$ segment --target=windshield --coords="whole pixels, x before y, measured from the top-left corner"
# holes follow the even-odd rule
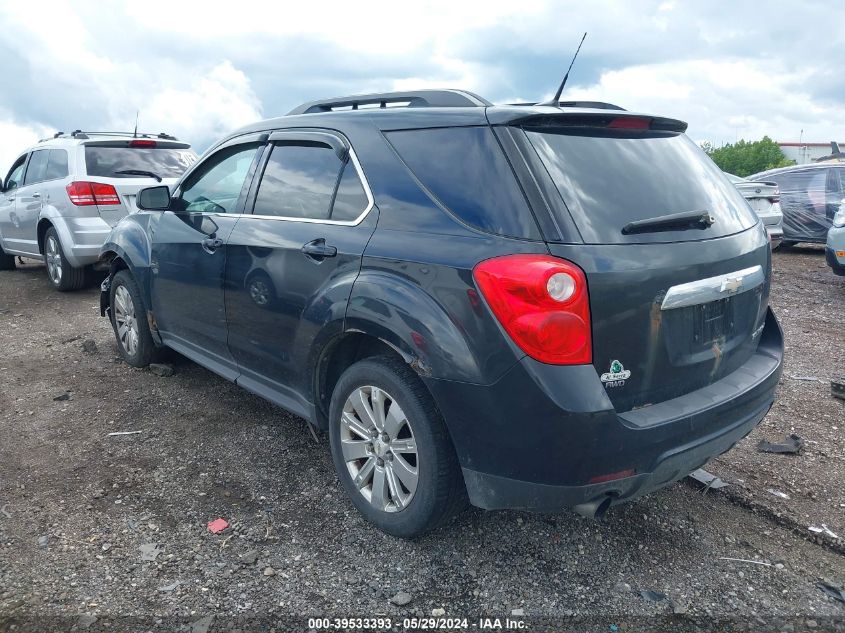
[[[737,190],[701,149],[685,135],[673,133],[633,133],[565,128],[526,128],[525,132],[555,184],[584,241],[595,244],[695,240],[725,236],[747,229],[757,223],[757,217]],[[623,235],[622,230],[628,223],[690,212],[709,213],[715,220],[711,226],[704,228]]]
[[[116,173],[129,170],[151,172],[162,178],[178,178],[195,161],[196,157],[192,150],[165,148],[85,146],[85,153],[87,175],[114,178],[135,178],[144,177],[137,174],[126,174]]]

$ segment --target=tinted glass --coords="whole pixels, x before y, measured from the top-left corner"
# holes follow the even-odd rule
[[[68,173],[68,156],[66,151],[62,149],[54,149],[49,151],[49,157],[45,177],[46,180],[58,179],[67,177]]]
[[[813,170],[796,171],[786,172],[768,177],[765,179],[778,183],[780,193],[825,192],[827,172],[823,169],[815,169]]]
[[[347,161],[336,193],[331,215],[331,220],[342,221],[352,221],[358,218],[367,207],[369,202],[362,183],[355,168],[351,161]]]
[[[10,172],[4,184],[4,190],[10,190],[20,186],[23,172],[25,161],[21,160],[20,164],[16,165]]]
[[[594,133],[557,128],[553,130],[525,130],[553,181],[586,243],[610,243],[697,240],[733,234],[755,225],[758,220],[738,191],[700,148],[684,135],[663,133],[610,133],[598,130]],[[622,228],[629,222],[694,211],[709,212],[717,221],[708,229],[622,235]]]
[[[433,197],[453,214],[467,224],[487,232],[516,237],[530,238],[539,236],[536,224],[514,175],[492,131],[487,127],[463,127],[391,132],[386,136],[409,168]]]
[[[319,219],[327,219],[342,164],[333,150],[324,145],[277,145],[273,148],[260,183],[253,212],[257,215],[272,215],[284,217]]]
[[[49,155],[49,150],[36,150],[32,155],[26,170],[25,179],[24,184],[31,184],[43,181],[45,177]]]
[[[86,170],[88,175],[115,178],[121,177],[138,179],[138,175],[117,174],[118,171],[131,170],[139,170],[152,172],[163,178],[179,178],[195,160],[195,155],[190,150],[161,148],[152,148],[108,147],[85,145]]]
[[[234,212],[245,182],[247,173],[255,157],[259,145],[255,143],[238,145],[218,151],[201,164],[183,186],[181,194],[182,208],[187,211],[196,212],[217,213]]]

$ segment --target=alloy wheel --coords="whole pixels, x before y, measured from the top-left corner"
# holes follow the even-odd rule
[[[46,250],[45,258],[49,277],[54,284],[58,286],[61,282],[62,276],[62,261],[60,247],[58,241],[53,235],[48,235],[45,252]]]
[[[361,495],[376,509],[386,512],[398,512],[407,507],[415,495],[419,473],[419,463],[416,442],[410,422],[397,401],[385,391],[375,386],[362,386],[355,389],[346,400],[339,423],[342,454],[353,483]]]
[[[134,356],[138,350],[139,338],[139,332],[134,303],[128,289],[124,286],[120,285],[115,289],[114,298],[114,316],[117,332],[118,340],[123,348],[129,356]]]

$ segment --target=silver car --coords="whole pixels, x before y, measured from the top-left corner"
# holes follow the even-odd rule
[[[27,150],[14,162],[5,179],[0,182],[0,270],[15,269],[15,256],[44,259],[49,280],[58,291],[77,290],[85,283],[85,268],[97,261],[100,248],[119,219],[136,210],[135,197],[138,190],[158,183],[172,185],[197,157],[188,144],[166,134],[96,133],[77,131],[70,134],[59,133]]]
[[[783,215],[780,205],[778,187],[776,183],[770,182],[753,182],[726,172],[727,178],[731,180],[752,208],[761,219],[769,237],[771,246],[775,250],[780,244],[783,237]]]
[[[838,211],[834,215],[832,221],[832,225],[828,232],[826,244],[826,261],[836,275],[845,276],[845,200],[841,201]]]

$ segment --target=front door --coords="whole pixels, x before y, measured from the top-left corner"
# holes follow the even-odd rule
[[[245,184],[259,154],[261,143],[255,140],[251,142],[238,142],[219,149],[192,170],[174,194],[170,210],[152,216],[150,230],[152,246],[151,261],[151,289],[153,317],[164,342],[171,347],[232,380],[237,376],[236,364],[228,350],[223,287],[228,238],[236,225],[245,200]]]
[[[24,171],[26,163],[27,155],[23,155],[16,160],[3,183],[4,188],[0,195],[0,237],[4,250],[22,253],[29,251],[22,250],[20,241],[17,237],[19,222],[16,210],[16,203],[19,192],[23,185]]]
[[[360,269],[362,254],[378,220],[364,176],[345,139],[322,132],[302,133],[284,132],[273,135],[246,206],[253,214],[242,217],[229,239],[226,275],[226,308],[229,327],[229,346],[242,374],[237,383],[299,413],[307,412],[311,399],[311,376],[308,370],[316,338],[333,327],[341,329],[351,288]]]

